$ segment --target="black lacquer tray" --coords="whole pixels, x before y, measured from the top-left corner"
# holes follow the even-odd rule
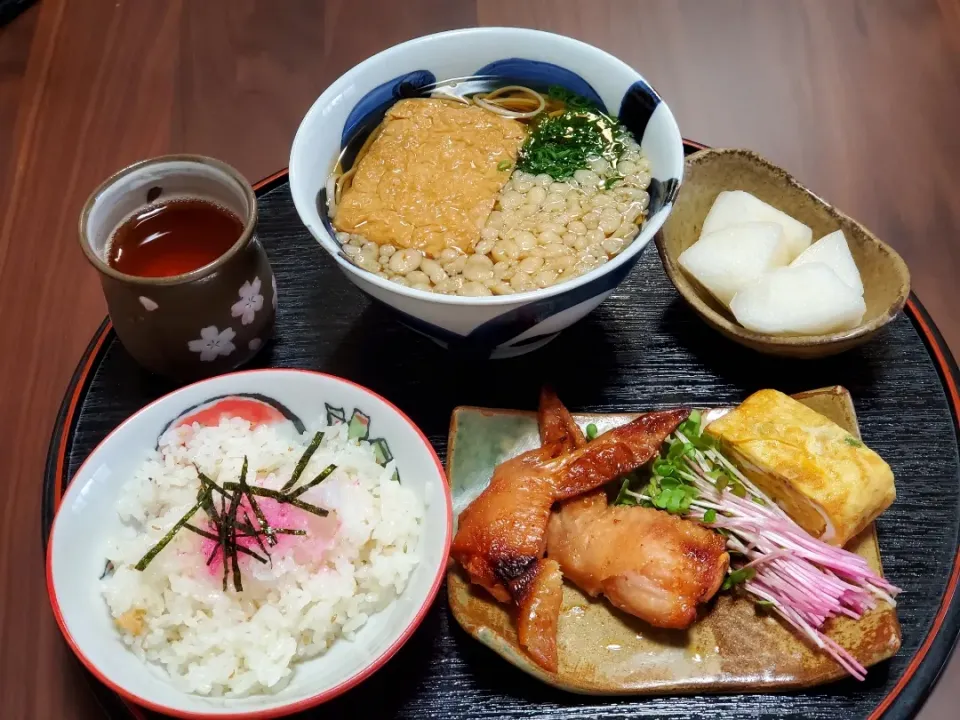
[[[539,684],[466,635],[450,616],[443,590],[428,616],[406,646],[372,678],[337,699],[304,714],[304,718],[581,718],[645,716],[664,719],[712,718],[907,718],[919,709],[948,658],[960,628],[960,466],[958,424],[960,373],[937,330],[915,296],[904,312],[868,345],[823,361],[796,361],[760,356],[721,338],[688,309],[663,274],[656,252],[649,247],[631,275],[598,309],[537,352],[516,359],[481,362],[452,354],[397,323],[387,310],[368,301],[345,277],[299,222],[290,195],[285,171],[259,183],[260,233],[277,277],[280,301],[275,338],[254,365],[322,370],[364,384],[397,404],[423,429],[443,458],[451,412],[456,405],[534,409],[541,384],[551,382],[569,407],[577,411],[621,411],[683,404],[696,406],[732,404],[763,386],[793,392],[840,384],[852,392],[865,441],[889,462],[897,477],[898,501],[877,522],[885,572],[903,590],[899,610],[904,646],[894,659],[871,669],[865,683],[847,680],[799,693],[765,695],[604,698],[573,695]],[[67,390],[54,430],[44,479],[42,521],[44,544],[64,487],[93,448],[126,417],[175,386],[140,369],[124,351],[106,320],[91,342]],[[128,704],[90,678],[109,719],[155,716]]]

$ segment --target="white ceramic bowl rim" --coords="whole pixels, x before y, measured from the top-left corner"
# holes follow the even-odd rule
[[[514,36],[504,39],[521,41],[537,38],[568,44],[582,51],[594,53],[606,63],[615,65],[633,74],[636,81],[642,81],[659,98],[665,110],[670,111],[663,99],[643,76],[621,60],[601,49],[570,37],[538,30],[507,27],[478,27],[441,32],[409,40],[377,53],[351,68],[327,88],[312,105],[302,120],[292,146],[289,167],[290,182],[293,186],[299,169],[298,145],[304,141],[303,128],[312,124],[330,102],[366,68],[397,55],[402,55],[405,49],[426,40],[451,37],[468,37],[487,34]],[[308,226],[312,234],[343,269],[387,291],[408,297],[440,304],[475,306],[492,306],[521,303],[528,300],[539,300],[572,290],[614,270],[644,250],[650,242],[637,242],[639,236],[628,248],[613,259],[590,272],[573,279],[542,289],[501,296],[468,297],[427,292],[404,286],[363,270],[343,258],[334,246],[335,242],[324,229],[322,238]],[[654,223],[646,223],[640,233],[651,237],[660,230],[667,217],[667,213],[661,213]],[[682,184],[684,163],[681,161],[676,178],[678,185]]]
[[[270,708],[234,711],[228,714],[183,710],[151,701],[118,684],[89,658],[72,635],[62,614],[60,599],[56,592],[53,574],[53,551],[60,509],[66,505],[67,496],[76,486],[71,483],[63,493],[48,537],[45,558],[45,572],[48,595],[56,622],[67,643],[78,658],[95,678],[126,700],[145,708],[177,717],[195,720],[221,720],[226,717],[247,720],[265,720],[284,716],[309,709],[334,698],[356,686],[385,665],[409,639],[421,623],[432,606],[446,573],[446,562],[439,563],[435,576],[424,600],[411,621],[392,643],[351,676],[341,682],[314,695]],[[130,416],[108,434],[91,452],[73,476],[79,476],[99,450],[149,409],[187,390],[214,381],[237,376],[284,374],[302,374],[322,377],[351,387],[384,404],[419,437],[433,462],[444,485],[446,529],[443,544],[448,549],[452,541],[453,523],[452,501],[443,465],[429,440],[415,423],[401,410],[387,399],[367,388],[344,378],[322,372],[297,369],[275,368],[241,371],[228,373],[186,385],[153,401]],[[131,660],[142,661],[131,654]]]

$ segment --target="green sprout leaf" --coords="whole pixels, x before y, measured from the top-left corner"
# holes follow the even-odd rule
[[[727,590],[735,586],[753,578],[756,574],[754,567],[746,567],[730,572],[726,577],[721,587],[722,590]]]
[[[623,479],[620,489],[613,505],[636,506],[638,503],[637,499],[627,492],[630,488],[630,477],[628,476]]]
[[[702,416],[699,411],[693,410],[685,421],[678,428],[683,435],[689,439],[693,440],[701,436],[701,424]]]

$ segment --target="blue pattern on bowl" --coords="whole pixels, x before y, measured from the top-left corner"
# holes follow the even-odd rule
[[[364,95],[352,109],[345,122],[341,137],[341,149],[346,148],[348,143],[359,138],[365,139],[366,135],[381,122],[387,109],[401,99],[418,96],[420,88],[437,83],[435,75],[427,70],[417,70],[394,78],[376,87]],[[351,163],[343,163],[347,168],[353,162],[351,157]]]
[[[652,215],[658,212],[667,205],[671,204],[675,201],[679,191],[680,184],[678,179],[674,178],[663,181],[653,177],[648,188],[649,199],[648,214]]]
[[[644,81],[635,81],[625,93],[621,102],[618,118],[623,125],[627,127],[638,141],[642,141],[643,135],[655,111],[662,101],[654,89]],[[653,177],[648,191],[650,196],[649,214],[653,215],[666,205],[675,201],[679,190],[679,181],[673,177],[664,181]]]
[[[642,140],[644,132],[654,112],[662,100],[653,88],[648,84],[642,81],[635,81],[622,97],[618,118],[623,125],[627,127],[638,141]]]
[[[500,77],[516,83],[523,82],[540,91],[545,91],[551,86],[561,86],[588,99],[599,107],[607,109],[595,89],[585,80],[577,74],[563,67],[550,63],[520,58],[508,58],[489,63],[476,71],[475,75]]]
[[[370,296],[373,300],[396,315],[401,322],[416,331],[438,341],[452,350],[476,356],[488,357],[499,349],[527,345],[557,334],[552,332],[513,342],[511,341],[553,316],[613,289],[630,273],[646,249],[641,252],[619,267],[584,284],[553,296],[533,301],[495,317],[479,325],[466,335],[461,335],[408,314]]]

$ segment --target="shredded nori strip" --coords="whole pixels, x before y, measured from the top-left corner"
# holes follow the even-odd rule
[[[287,503],[318,516],[323,517],[329,515],[327,510],[291,497],[283,492],[257,486],[250,486],[249,491],[258,496],[270,498],[282,503]],[[225,482],[223,488],[231,490],[239,488],[237,483]]]
[[[198,478],[203,486],[211,490],[215,490],[222,495],[225,495],[225,491],[206,475],[197,468]]]
[[[242,578],[239,566],[238,555],[238,546],[235,541],[231,546],[231,559],[233,572],[234,590],[241,593],[243,589],[242,582]]]
[[[205,538],[213,540],[219,542],[219,536],[204,530],[200,528],[189,523],[184,524],[184,529],[188,530]]]
[[[243,494],[238,486],[232,494],[229,509],[224,521],[225,525],[226,548],[229,552],[230,564],[232,565],[232,569],[234,588],[238,592],[242,591],[242,583],[237,559],[236,524],[236,519],[241,499]],[[227,563],[225,558],[224,563],[224,583],[226,584]]]
[[[266,555],[270,560],[270,564],[272,565],[272,558],[260,538],[260,533],[256,532],[253,532],[252,535],[260,548]],[[246,510],[244,510],[244,516],[251,525],[252,527],[252,522]]]
[[[189,530],[205,538],[219,542],[218,536],[203,530],[189,523],[184,525],[184,529]],[[239,552],[252,556],[260,562],[265,564],[269,561],[257,553],[239,544],[237,548]],[[245,535],[242,537],[253,537],[251,536]]]
[[[197,495],[202,504],[202,507],[215,527],[219,528],[220,522],[220,518],[215,505],[211,492],[202,485]]]
[[[168,533],[139,560],[135,567],[138,571],[143,571],[154,558],[173,538],[176,534],[204,504],[202,498],[179,520],[174,525]]]
[[[247,457],[245,455],[239,482],[242,491],[246,496],[260,525],[262,531],[267,535],[268,541],[271,545],[276,545],[277,541],[272,529],[250,490],[249,485],[246,480],[248,466],[247,461]]]
[[[251,537],[256,533],[260,532],[252,525],[248,523],[237,523],[237,529],[247,534],[237,537]],[[301,536],[307,535],[307,531],[300,529],[272,528],[273,532],[277,534],[281,534]]]
[[[286,492],[296,484],[307,465],[310,459],[318,447],[323,438],[323,432],[317,432],[304,452],[297,464],[291,477],[284,485],[281,489],[282,492]]]
[[[335,471],[337,467],[335,464],[331,464],[318,474],[318,476],[308,483],[295,490],[289,494],[289,499],[295,499],[311,488],[317,485],[327,478],[331,473]]]
[[[288,504],[321,517],[328,515],[327,510],[298,499],[299,495],[322,482],[336,469],[336,465],[330,465],[310,482],[291,493],[286,491],[295,486],[324,435],[318,431],[298,462],[291,478],[280,491],[250,485],[247,481],[248,459],[245,455],[238,482],[224,482],[222,487],[196,468],[200,484],[196,503],[134,567],[142,571],[173,538],[180,529],[185,529],[217,543],[206,560],[207,565],[211,564],[219,551],[222,555],[223,568],[222,589],[227,592],[231,575],[235,592],[243,592],[242,576],[238,557],[240,553],[250,556],[262,563],[272,563],[272,558],[260,535],[265,535],[271,545],[276,545],[276,534],[305,536],[307,531],[290,528],[274,528],[269,525],[254,496],[265,497]],[[216,532],[205,530],[189,521],[199,508],[204,510]],[[266,557],[238,543],[238,539],[253,537]],[[257,521],[252,520],[249,513],[242,505],[244,497],[248,499]],[[220,494],[220,507],[218,512],[213,492]],[[101,579],[112,569],[112,564],[108,561]],[[242,508],[244,520],[237,518]]]
[[[221,557],[223,566],[222,589],[226,593],[228,585],[228,555],[227,551],[228,531],[228,518],[226,504],[226,494],[221,495],[221,504],[220,513],[222,521],[220,527],[220,547],[222,555]]]

